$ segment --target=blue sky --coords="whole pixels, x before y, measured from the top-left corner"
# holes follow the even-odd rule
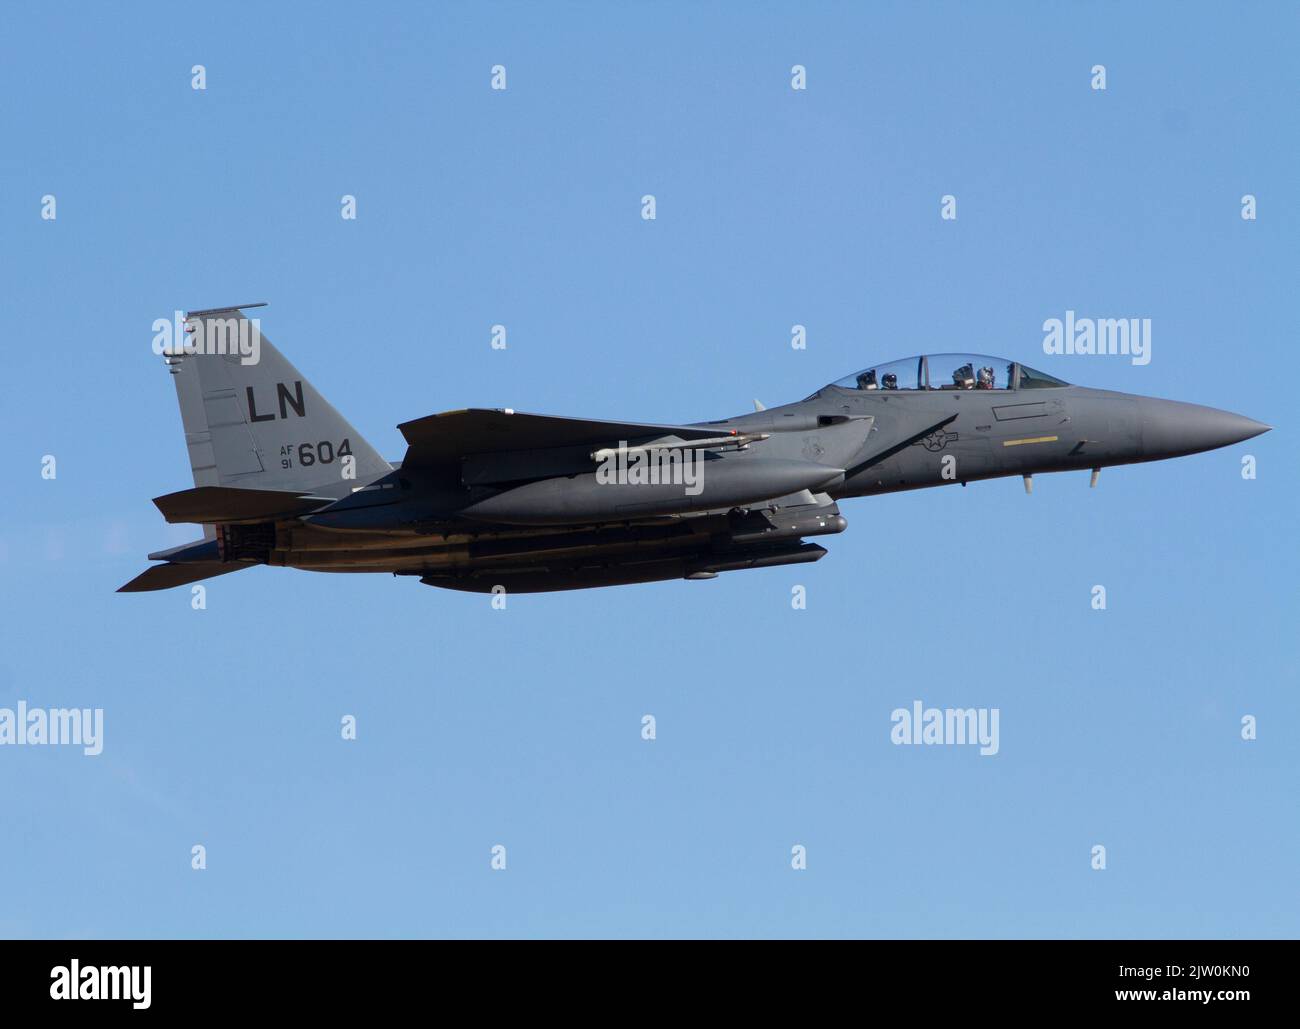
[[[105,751],[1,747],[3,936],[1293,936],[1300,930],[1297,721],[1294,393],[1300,15],[1286,3],[1214,10],[1183,4],[716,4],[341,5],[13,5],[0,45],[0,247],[4,512],[0,519],[0,705],[103,707]],[[386,456],[402,457],[397,422],[464,405],[668,423],[720,417],[799,398],[857,368],[921,351],[979,351],[1023,360],[1072,382],[1225,407],[1278,427],[1246,445],[1155,465],[1040,478],[1030,498],[1015,479],[846,502],[849,527],[819,564],[590,592],[512,597],[507,609],[404,579],[253,569],[209,583],[206,611],[191,610],[189,590],[117,596],[151,551],[198,535],[163,523],[149,498],[191,485],[173,389],[150,345],[152,320],[182,309],[263,300],[262,330]],[[890,711],[914,702],[1000,709],[1000,752],[890,744]],[[1042,355],[1042,322],[1065,313],[1153,320],[1153,360]],[[340,740],[342,715],[357,716],[358,740]],[[957,197],[957,221],[940,220],[942,195]],[[1090,609],[1092,585],[1106,585],[1108,610]],[[807,350],[790,348],[791,325],[807,326]],[[1092,65],[1106,65],[1107,90],[1090,89]],[[507,350],[488,346],[496,323],[508,326]],[[807,67],[807,90],[790,89],[792,65]],[[642,715],[657,717],[657,740],[640,739]],[[207,870],[190,869],[192,845],[207,847]],[[494,64],[506,66],[507,90],[488,88]],[[357,220],[339,217],[343,194],[357,197]],[[642,195],[656,195],[657,220],[640,218]],[[506,871],[488,867],[495,844],[507,846]],[[207,90],[191,89],[191,65],[206,66]],[[1258,740],[1239,738],[1245,714],[1258,719]],[[793,845],[807,847],[808,869],[791,870]]]

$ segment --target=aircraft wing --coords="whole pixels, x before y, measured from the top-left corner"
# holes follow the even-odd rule
[[[590,420],[523,413],[494,409],[467,409],[435,414],[398,425],[409,446],[402,467],[420,467],[453,463],[468,455],[488,454],[584,446],[599,446],[674,437],[684,440],[715,438],[730,430],[687,426]]]

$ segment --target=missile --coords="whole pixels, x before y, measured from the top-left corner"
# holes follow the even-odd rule
[[[686,440],[674,439],[670,442],[658,442],[635,446],[624,446],[598,449],[590,454],[590,459],[598,463],[621,458],[627,460],[638,455],[652,456],[663,451],[677,449],[702,449],[734,446],[738,449],[745,449],[749,444],[768,439],[770,434],[766,433],[742,434],[733,429],[730,435]]]

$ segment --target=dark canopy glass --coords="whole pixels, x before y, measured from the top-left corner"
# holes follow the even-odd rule
[[[1068,383],[1010,360],[985,355],[952,353],[924,355],[894,361],[868,368],[833,383],[837,388],[888,391],[925,390],[1001,390],[1064,387]]]

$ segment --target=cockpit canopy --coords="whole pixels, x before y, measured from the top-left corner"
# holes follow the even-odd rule
[[[964,354],[934,354],[908,358],[872,367],[837,381],[832,385],[845,389],[894,391],[911,390],[995,390],[1053,388],[1069,385],[1061,380],[1013,361],[984,355]]]

